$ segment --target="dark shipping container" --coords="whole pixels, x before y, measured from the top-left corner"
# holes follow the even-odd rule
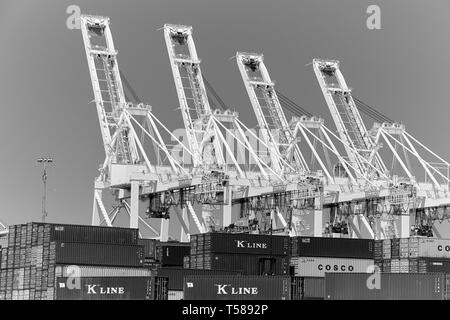
[[[168,244],[162,243],[157,246],[157,255],[156,260],[160,262],[162,266],[177,266],[182,267],[184,262],[184,257],[190,254],[190,246],[188,243]]]
[[[325,277],[325,298],[328,300],[444,300],[447,292],[447,282],[444,274],[436,273],[420,274],[384,273],[375,274],[361,273],[357,274],[335,273],[327,273]]]
[[[291,277],[279,276],[215,276],[210,275],[206,276],[186,276],[184,282],[184,299],[187,300],[290,300],[291,296]]]
[[[227,276],[233,276],[242,275],[242,273],[237,271],[217,270],[188,269],[178,268],[159,268],[157,271],[157,275],[159,276],[168,278],[168,290],[175,291],[183,291],[183,281],[184,277],[188,276],[197,275],[209,275],[216,276],[220,275]]]
[[[57,279],[56,284],[56,299],[59,300],[167,300],[168,291],[167,286],[168,283],[167,278],[159,277],[103,277],[79,278],[79,288],[74,287],[76,283],[76,279],[62,277]]]
[[[196,256],[196,268],[200,268],[212,270],[222,270],[239,271],[246,275],[289,275],[290,267],[290,262],[288,257],[278,256],[247,255],[244,254],[207,254]]]
[[[325,296],[325,278],[321,277],[305,277],[304,280],[304,289],[303,287],[304,295],[304,300],[324,300]]]
[[[138,239],[138,244],[144,246],[144,258],[151,259],[156,259],[156,251],[159,240],[153,239]]]
[[[143,254],[143,246],[135,245],[118,245],[81,243],[56,242],[55,261],[58,264],[88,265],[121,266],[136,267],[143,266],[144,261]]]
[[[119,244],[138,245],[138,229],[93,226],[79,225],[51,224],[44,224],[50,226],[50,241],[73,242],[98,243],[113,244]]]
[[[241,233],[237,234],[229,233],[208,233],[206,234],[195,235],[191,237],[191,250],[193,254],[197,253],[205,253],[209,252],[214,253],[237,254],[273,255],[289,255],[290,249],[290,238],[285,236],[264,235],[254,234],[245,234]]]
[[[298,256],[305,257],[323,257],[344,258],[367,259],[374,259],[374,241],[369,239],[359,239],[337,238],[315,237],[291,237],[292,245],[292,249],[291,253],[294,257]]]

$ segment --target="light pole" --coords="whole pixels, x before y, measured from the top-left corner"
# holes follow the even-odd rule
[[[42,206],[42,222],[45,222],[45,217],[47,216],[46,207],[46,195],[47,191],[46,191],[47,171],[46,171],[48,163],[53,163],[53,160],[54,159],[46,157],[48,158],[39,158],[37,161],[37,162],[42,164],[43,166],[43,177],[42,175],[43,187]]]

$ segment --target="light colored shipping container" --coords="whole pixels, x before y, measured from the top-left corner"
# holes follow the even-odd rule
[[[441,258],[450,258],[450,239],[445,239],[423,238],[418,239],[418,257]]]
[[[407,259],[400,259],[400,273],[409,273],[409,260]]]
[[[0,247],[3,248],[7,247],[8,245],[8,237],[4,236],[6,237],[0,237]]]
[[[168,300],[183,300],[184,296],[183,291],[177,291],[169,290],[168,293]]]
[[[391,259],[391,253],[390,251],[388,252],[383,252],[383,254],[382,258],[386,260],[389,259]]]
[[[400,258],[408,258],[409,256],[409,248],[407,243],[406,246],[400,247]]]
[[[294,266],[295,276],[310,277],[325,277],[325,273],[338,272],[367,272],[369,267],[374,265],[374,260],[370,259],[356,259],[334,258],[310,257],[297,257],[291,259],[291,265]]]
[[[155,274],[149,270],[142,268],[132,268],[110,267],[88,266],[56,266],[55,273],[55,277],[69,277],[76,274],[78,271],[80,277],[129,277],[149,277]]]
[[[400,259],[392,259],[391,262],[391,272],[394,273],[400,273]]]

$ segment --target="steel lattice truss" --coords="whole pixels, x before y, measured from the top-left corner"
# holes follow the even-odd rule
[[[156,237],[167,241],[171,217],[179,220],[182,241],[188,241],[190,234],[224,228],[248,231],[257,226],[260,232],[275,230],[283,234],[300,235],[305,212],[315,216],[311,234],[323,236],[322,220],[341,224],[351,237],[386,238],[396,236],[409,236],[409,210],[450,205],[448,163],[408,133],[403,125],[386,123],[377,124],[368,132],[339,67],[339,61],[314,59],[313,67],[338,133],[326,128],[323,119],[298,115],[288,121],[264,62],[262,54],[236,53],[237,63],[261,131],[261,137],[239,120],[239,114],[226,110],[215,110],[210,106],[191,27],[166,24],[163,30],[186,136],[183,142],[157,118],[155,108],[143,103],[131,103],[126,100],[108,18],[99,16],[81,16],[81,27],[105,153],[105,158],[95,183],[92,224],[113,226],[122,210],[128,214],[131,228],[145,227]],[[105,204],[105,190],[112,190],[117,203],[108,208]],[[270,219],[271,230],[262,230],[258,222]],[[418,166],[424,171],[425,181],[419,181]],[[428,208],[425,215],[435,217]],[[396,220],[400,220],[401,230],[397,228]],[[263,147],[266,152],[257,149],[256,145]]]

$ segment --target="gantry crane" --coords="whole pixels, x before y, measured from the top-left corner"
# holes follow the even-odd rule
[[[108,17],[83,15],[80,19],[81,27],[93,89],[103,143],[106,156],[95,184],[92,224],[97,225],[104,223],[111,227],[122,208],[130,215],[130,227],[137,228],[140,222],[163,240],[167,239],[168,229],[168,223],[167,219],[161,219],[161,232],[154,227],[139,215],[139,204],[142,189],[146,186],[154,192],[163,192],[179,184],[181,177],[193,179],[167,148],[167,143],[163,141],[161,130],[165,131],[173,140],[178,141],[171,133],[151,112],[151,106],[140,103],[135,105],[125,100],[117,59],[117,52],[114,45],[110,28],[110,22]],[[141,140],[142,135],[149,137],[153,144],[157,146],[168,162],[167,166],[162,166],[153,159],[147,153]],[[119,203],[108,213],[102,199],[104,189],[110,189],[115,193]],[[186,233],[187,229],[182,217],[178,217]],[[191,152],[186,147],[185,152]]]
[[[181,112],[183,117],[188,142],[193,155],[193,165],[195,171],[208,171],[212,169],[220,170],[228,173],[229,169],[236,171],[238,179],[249,179],[248,172],[242,168],[246,166],[238,162],[238,158],[234,150],[234,146],[230,146],[225,140],[221,131],[225,129],[224,125],[228,123],[232,130],[227,132],[242,145],[246,148],[253,160],[257,163],[263,180],[271,178],[280,182],[284,182],[279,168],[274,168],[262,162],[243,131],[247,128],[237,119],[237,113],[223,112],[211,109],[205,88],[198,56],[193,37],[191,26],[167,24],[164,27],[164,34],[168,53],[173,75]],[[223,226],[228,226],[231,222],[232,191],[230,185],[225,196],[227,204],[223,206]],[[211,208],[207,205],[203,205],[203,219],[211,221]],[[243,187],[248,189],[244,182]],[[235,131],[236,137],[231,133]]]
[[[449,201],[448,196],[449,177],[448,173],[449,163],[434,153],[405,131],[405,125],[394,123],[375,123],[373,128],[369,132],[366,128],[339,67],[339,61],[314,59],[313,64],[315,73],[345,149],[349,160],[357,170],[358,177],[366,177],[376,180],[384,180],[385,183],[378,184],[379,191],[388,195],[377,199],[378,206],[382,207],[377,211],[382,213],[386,220],[393,222],[396,216],[400,216],[401,224],[401,231],[394,230],[394,236],[408,237],[410,230],[410,211],[419,206],[433,206]],[[419,183],[411,163],[411,159],[416,161],[425,170],[425,175],[431,183]],[[380,149],[384,144],[388,146],[385,152],[390,151],[392,158],[391,170],[387,169],[386,158],[381,155]],[[437,159],[446,171],[447,176],[434,165],[424,159],[425,153]],[[392,171],[398,163],[403,170],[401,178]],[[374,231],[379,234],[379,230],[375,226]],[[419,148],[426,151],[418,153]],[[388,227],[395,224],[387,223]],[[430,191],[434,191],[431,197]],[[385,235],[390,238],[393,235]]]

